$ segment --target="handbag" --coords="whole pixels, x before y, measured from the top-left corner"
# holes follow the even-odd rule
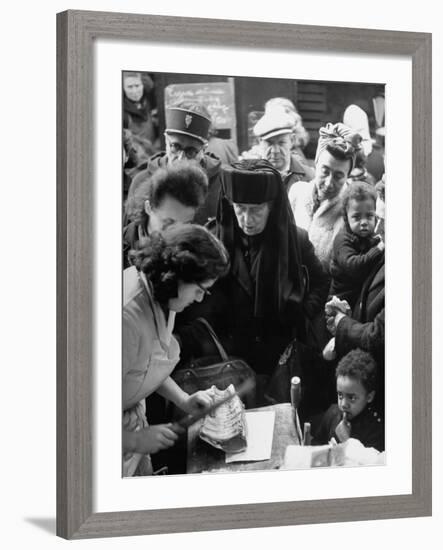
[[[242,358],[228,356],[224,348],[212,327],[206,319],[200,317],[195,320],[196,323],[200,323],[205,329],[218,352],[218,355],[205,356],[197,359],[192,359],[183,367],[173,372],[171,376],[174,381],[188,394],[192,394],[197,391],[209,389],[213,384],[220,390],[225,390],[231,383],[236,388],[248,379],[252,379],[255,383],[255,372]],[[255,384],[254,388],[241,397],[247,409],[255,407]]]
[[[288,345],[280,357],[277,365],[271,377],[265,397],[272,404],[290,402],[291,379],[295,376],[301,379],[301,401],[299,407],[300,420],[305,421],[314,415],[324,411],[336,400],[335,379],[335,368],[331,368],[330,364],[324,360],[319,352],[310,346],[294,338]]]
[[[302,394],[306,394],[307,391],[311,389],[322,362],[319,353],[311,347],[294,338],[288,345],[280,357],[278,363],[271,376],[266,394],[266,398],[273,404],[291,401],[290,400],[291,379],[294,377],[299,377],[301,381]]]
[[[278,363],[271,376],[265,395],[266,400],[273,404],[290,402],[290,397],[291,379],[296,376],[303,380],[303,375],[301,351],[301,344],[297,339],[293,339],[288,345],[280,357]]]

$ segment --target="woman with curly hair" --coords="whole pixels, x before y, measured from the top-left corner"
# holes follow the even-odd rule
[[[229,257],[222,243],[203,227],[189,224],[176,224],[165,229],[161,234],[156,232],[140,243],[139,248],[130,254],[134,265],[124,271],[123,336],[123,470],[124,476],[147,475],[152,471],[149,454],[172,446],[178,437],[171,424],[161,424],[148,427],[145,412],[145,398],[155,391],[185,411],[190,412],[196,408],[209,407],[213,399],[206,391],[188,395],[170,378],[170,374],[179,360],[180,352],[179,345],[172,333],[176,312],[180,312],[194,302],[201,302],[215,281],[227,272],[229,265]]]

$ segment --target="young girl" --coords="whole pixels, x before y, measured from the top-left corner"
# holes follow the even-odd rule
[[[380,236],[375,235],[376,221],[376,210],[377,194],[373,186],[365,182],[355,182],[348,186],[343,198],[343,213],[345,225],[336,236],[333,245],[333,253],[330,270],[332,278],[330,294],[348,302],[352,310],[358,297],[363,283],[371,272],[378,264],[384,253],[384,243]]]
[[[377,220],[376,212],[377,194],[373,186],[365,182],[356,182],[349,185],[343,196],[343,209],[344,225],[335,238],[333,245],[333,254],[330,269],[332,278],[330,290],[330,294],[337,303],[337,309],[347,315],[352,311],[359,296],[364,282],[372,272],[383,260],[385,246],[383,240],[379,234],[375,235]],[[323,351],[323,357],[327,360],[333,360],[335,356],[335,338],[332,338],[325,347]],[[326,315],[330,314],[327,304],[326,309]]]
[[[375,361],[370,354],[359,349],[351,351],[341,359],[336,370],[337,398],[337,404],[333,404],[326,412],[314,436],[316,444],[326,444],[333,438],[339,442],[343,442],[351,437],[357,439],[366,447],[373,447],[380,451],[384,451],[384,423],[379,413],[373,406],[377,381],[377,369]]]

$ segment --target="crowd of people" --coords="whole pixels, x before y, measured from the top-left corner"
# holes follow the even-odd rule
[[[170,373],[184,365],[187,359],[212,355],[212,342],[202,334],[200,317],[208,321],[229,353],[245,360],[256,374],[256,406],[276,403],[270,395],[280,357],[291,342],[310,352],[309,366],[302,365],[305,419],[312,422],[315,443],[327,443],[332,437],[341,442],[352,436],[382,452],[384,448],[384,179],[374,186],[374,177],[352,178],[356,166],[364,160],[361,135],[342,123],[329,123],[320,129],[316,156],[313,164],[303,156],[303,144],[310,139],[292,102],[284,98],[272,98],[254,129],[257,145],[228,163],[209,151],[211,119],[205,106],[187,102],[165,109],[165,151],[140,156],[129,172],[125,166],[126,184],[123,236],[123,475],[147,475],[153,472],[151,456],[176,444],[181,430],[167,418],[151,424],[149,409],[157,406],[150,394],[158,394],[187,413],[212,405],[211,391],[200,391],[188,396],[174,381]],[[147,94],[135,93],[137,86],[148,89],[136,72],[125,80],[124,91],[130,101],[149,102]]]

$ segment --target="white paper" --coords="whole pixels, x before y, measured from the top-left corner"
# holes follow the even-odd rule
[[[226,463],[245,461],[256,461],[267,460],[271,458],[273,437],[275,418],[275,411],[264,411],[260,412],[245,412],[247,431],[247,449],[239,453],[226,453]]]

